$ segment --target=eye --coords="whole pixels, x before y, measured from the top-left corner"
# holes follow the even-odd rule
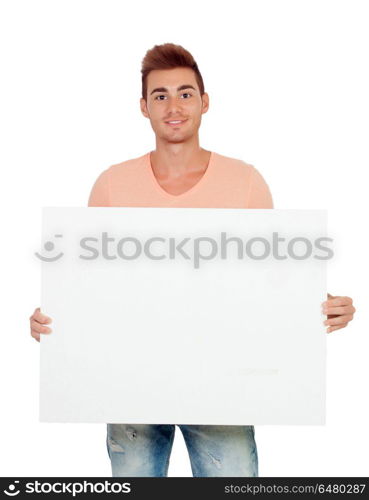
[[[192,94],[188,92],[184,93],[183,92],[182,96],[185,95],[191,96]]]
[[[159,95],[155,97],[155,100],[163,100],[161,99],[157,99],[161,97],[166,97],[163,95]]]

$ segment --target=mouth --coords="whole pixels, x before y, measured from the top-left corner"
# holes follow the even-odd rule
[[[166,121],[165,123],[170,126],[172,127],[176,127],[180,126],[188,120],[186,119],[184,120],[176,120]]]

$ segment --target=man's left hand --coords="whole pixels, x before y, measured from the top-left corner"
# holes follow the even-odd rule
[[[327,315],[328,319],[324,321],[324,325],[328,326],[327,330],[327,334],[335,330],[346,327],[353,318],[354,314],[356,310],[353,304],[352,298],[345,296],[333,296],[328,293],[327,295],[328,297],[327,301],[322,303],[322,312]]]

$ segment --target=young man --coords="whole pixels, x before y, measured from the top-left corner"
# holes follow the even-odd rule
[[[272,196],[266,182],[256,168],[240,160],[200,148],[198,132],[202,116],[209,108],[209,97],[204,88],[203,80],[196,63],[191,54],[182,47],[174,44],[164,44],[154,47],[146,53],[142,63],[142,96],[140,103],[142,114],[149,119],[156,138],[156,149],[141,156],[109,167],[100,174],[93,187],[89,199],[89,206],[205,207],[228,208],[273,208]],[[202,477],[219,476],[245,477],[258,476],[258,460],[254,426],[180,425],[189,453],[193,475]],[[115,423],[107,425],[107,447],[114,477],[166,476],[176,425],[130,425]],[[328,332],[344,327],[353,317],[355,310],[350,297],[333,297],[328,294],[328,300],[322,304],[329,319],[324,323],[330,326]],[[37,308],[31,318],[31,335],[39,341],[41,333],[50,333],[51,329],[43,325],[51,321]]]

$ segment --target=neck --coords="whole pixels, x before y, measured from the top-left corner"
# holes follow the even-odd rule
[[[198,136],[189,141],[177,143],[164,142],[157,138],[156,141],[156,148],[151,154],[151,162],[154,170],[158,175],[168,177],[182,175],[195,167],[207,166],[210,152],[200,147]]]

